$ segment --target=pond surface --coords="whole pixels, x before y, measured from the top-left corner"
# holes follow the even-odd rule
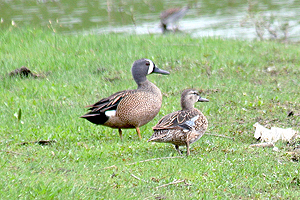
[[[268,38],[277,38],[299,41],[300,31],[300,0],[261,0],[257,1],[245,0],[207,0],[175,1],[142,0],[144,1],[130,0],[49,0],[0,0],[0,16],[1,20],[0,27],[2,29],[12,25],[16,26],[47,27],[53,31],[68,34],[77,34],[118,32],[136,34],[156,34],[161,32],[159,15],[163,10],[173,7],[182,7],[188,4],[191,8],[186,15],[179,23],[179,28],[181,32],[190,34],[195,37],[208,36],[227,37],[241,39]]]

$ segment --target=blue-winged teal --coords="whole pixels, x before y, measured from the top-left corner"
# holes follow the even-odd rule
[[[153,127],[154,133],[148,141],[149,142],[171,143],[175,145],[175,147],[180,155],[181,153],[178,146],[187,146],[187,155],[190,155],[189,145],[201,138],[204,134],[208,126],[208,122],[205,116],[198,109],[194,108],[194,103],[199,102],[208,102],[209,100],[200,97],[199,93],[192,89],[187,89],[182,92],[181,98],[181,104],[182,110],[176,111],[165,116]]]
[[[162,95],[160,89],[154,84],[149,81],[146,77],[147,75],[152,73],[169,74],[169,72],[158,68],[151,60],[147,59],[139,59],[134,62],[131,70],[134,79],[138,86],[137,90],[126,90],[118,92],[106,98],[101,99],[101,100],[94,104],[89,106],[91,111],[81,117],[86,119],[95,124],[107,126],[113,128],[118,128],[120,137],[122,141],[122,128],[135,128],[140,139],[141,137],[139,127],[144,125],[153,119],[158,113],[161,107],[162,101]]]
[[[164,11],[160,14],[161,24],[161,26],[164,34],[167,30],[167,26],[170,24],[172,24],[174,30],[175,30],[174,25],[186,14],[189,9],[189,6],[185,6],[181,8],[171,8]]]

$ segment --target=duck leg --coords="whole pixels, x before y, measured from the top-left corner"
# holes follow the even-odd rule
[[[189,156],[190,155],[189,142],[186,142],[187,154],[185,155]]]
[[[139,127],[136,127],[136,131],[139,138],[141,141],[142,137],[141,136]]]
[[[121,141],[123,140],[122,133],[122,132],[121,128],[118,129],[119,133],[119,134]]]
[[[182,155],[182,154],[180,150],[178,145],[175,145],[175,148],[180,155]]]

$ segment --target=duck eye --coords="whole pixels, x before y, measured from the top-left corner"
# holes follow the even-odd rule
[[[147,60],[146,65],[149,66],[150,64],[149,60],[148,62]]]

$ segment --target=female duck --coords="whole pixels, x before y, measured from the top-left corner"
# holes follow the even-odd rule
[[[181,98],[181,104],[182,110],[176,111],[165,116],[153,127],[154,133],[148,141],[149,142],[171,143],[175,145],[175,147],[179,154],[182,152],[179,150],[179,146],[187,146],[187,156],[190,155],[189,145],[201,138],[204,134],[208,126],[208,122],[205,116],[198,109],[194,108],[194,103],[199,102],[208,102],[209,100],[200,97],[199,93],[192,89],[187,89],[182,92]]]

